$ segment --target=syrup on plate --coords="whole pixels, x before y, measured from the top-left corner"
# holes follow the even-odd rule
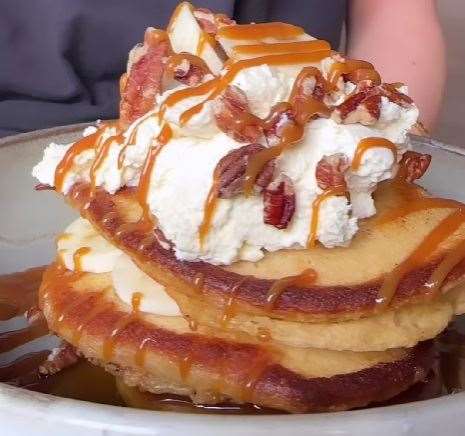
[[[92,365],[84,359],[52,376],[43,376],[39,374],[38,368],[51,351],[46,345],[54,341],[44,341],[43,349],[38,349],[37,344],[48,332],[44,321],[40,319],[27,323],[24,314],[35,305],[39,286],[44,268],[40,267],[17,273],[0,276],[0,382],[32,390],[59,396],[98,403],[163,411],[172,411],[188,413],[251,414],[282,413],[254,405],[238,405],[232,404],[202,405],[194,404],[186,398],[174,395],[156,395],[140,391],[136,388],[129,387],[101,368]],[[465,316],[457,318],[436,340],[438,352],[437,362],[425,381],[418,383],[407,391],[388,401],[374,406],[397,404],[423,400],[461,391],[465,389]]]

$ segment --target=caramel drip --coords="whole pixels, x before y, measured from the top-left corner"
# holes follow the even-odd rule
[[[307,269],[298,275],[286,277],[276,280],[269,290],[266,297],[266,310],[272,310],[276,301],[287,288],[291,286],[303,287],[304,288],[310,286],[315,282],[317,278],[317,274],[315,270],[311,269]]]
[[[193,363],[192,360],[192,356],[190,352],[188,354],[181,359],[180,359],[178,368],[179,370],[180,377],[183,382],[186,382],[191,372]]]
[[[169,39],[168,33],[166,31],[159,29],[151,28],[146,30],[144,37],[144,41],[148,46],[155,47],[159,45],[160,43]]]
[[[219,188],[220,176],[216,168],[213,178],[213,182],[206,199],[204,205],[204,214],[203,219],[199,227],[198,232],[198,237],[201,249],[210,230],[218,202],[218,196]]]
[[[442,285],[449,274],[465,257],[465,241],[462,241],[461,243],[447,254],[443,260],[437,267],[433,273],[425,286],[429,289],[431,296],[434,297],[440,292],[441,285]]]
[[[179,65],[185,60],[191,65],[199,67],[203,71],[207,73],[212,74],[208,66],[204,60],[198,55],[194,55],[189,53],[175,53],[170,56],[166,64],[165,74],[174,76],[177,66]],[[204,32],[202,33],[208,36],[206,37],[201,37],[199,41],[199,46],[201,42],[206,40],[209,35]],[[205,43],[204,41],[201,49],[203,50],[203,46]]]
[[[135,292],[132,294],[131,301],[131,305],[133,313],[137,313],[140,312],[141,303],[144,296],[143,293],[139,292]]]
[[[83,257],[91,252],[91,248],[89,247],[81,247],[75,251],[73,255],[74,269],[74,270],[78,272],[82,272],[83,271],[82,260]]]
[[[147,346],[151,339],[147,337],[142,340],[136,353],[134,357],[134,361],[137,366],[141,368],[145,367],[146,360],[148,351]]]
[[[64,184],[66,176],[73,166],[75,157],[87,150],[93,149],[97,147],[106,128],[103,127],[96,132],[81,139],[75,143],[69,148],[56,168],[54,180],[55,188],[59,192],[63,190]]]
[[[196,274],[194,278],[194,285],[196,289],[201,290],[203,289],[205,277],[203,273],[200,272]]]
[[[126,316],[118,320],[113,329],[109,337],[104,340],[103,347],[103,360],[107,361],[111,360],[114,355],[115,347],[116,337],[126,329],[128,325],[132,323],[136,319],[137,314],[131,313]]]
[[[341,76],[346,74],[351,75],[355,78],[356,76],[356,71],[360,69],[365,70],[374,70],[374,66],[370,63],[365,61],[359,60],[349,60],[349,59],[344,62],[337,62],[332,65],[328,77],[329,82],[333,85],[336,85],[338,81]],[[367,74],[366,72],[363,74]]]
[[[188,322],[189,329],[192,331],[197,331],[198,329],[198,324],[197,320],[194,319],[190,317],[186,317],[186,321]]]
[[[363,156],[368,149],[377,148],[385,148],[391,150],[394,158],[394,162],[398,161],[397,160],[397,148],[395,144],[388,140],[384,138],[376,137],[368,137],[363,139],[358,143],[351,166],[354,171],[358,170],[361,164]]]
[[[139,203],[142,208],[142,215],[141,222],[152,222],[151,214],[148,202],[148,197],[151,179],[156,160],[163,147],[168,143],[172,136],[172,131],[169,124],[165,124],[162,128],[160,133],[156,139],[156,145],[151,147],[147,155],[140,177],[139,185],[137,193],[137,198]]]
[[[304,132],[304,128],[303,124],[316,115],[325,116],[329,114],[329,109],[322,103],[312,98],[308,98],[305,102],[299,102],[299,115],[296,120],[302,122],[287,126],[282,133],[280,141],[277,145],[271,147],[260,151],[250,158],[246,168],[244,179],[244,192],[247,197],[252,194],[256,179],[267,163],[271,160],[278,157],[287,149],[302,139]],[[281,105],[277,105],[265,122],[265,126],[270,124],[276,112],[280,110]],[[295,94],[295,90],[299,84],[296,81],[291,95]]]
[[[427,235],[414,251],[399,265],[385,277],[379,293],[380,295],[377,302],[380,308],[387,307],[394,296],[400,281],[405,274],[425,263],[431,254],[435,252],[439,245],[454,233],[465,221],[465,208],[461,207],[447,217]],[[451,268],[462,259],[456,260],[464,249],[463,244],[459,244],[456,251],[452,251],[450,257],[446,256],[445,263],[440,265],[432,275],[432,279],[430,287],[434,290],[439,288],[446,277],[448,268]]]
[[[204,51],[206,46],[209,45],[213,48],[216,44],[216,41],[213,36],[209,35],[206,31],[202,31],[196,49],[196,53],[197,57],[202,55]],[[209,69],[206,70],[209,71]]]
[[[407,216],[415,212],[416,212],[428,209],[449,208],[455,209],[463,207],[463,204],[455,200],[430,197],[421,197],[423,198],[411,199],[407,199],[394,209],[382,214],[374,219],[374,222],[378,225],[386,224]]]
[[[331,50],[330,44],[326,41],[322,40],[313,40],[309,41],[266,43],[247,45],[241,45],[233,47],[233,55],[249,55],[262,56],[274,54],[308,53],[311,53],[321,51],[327,51]]]
[[[326,190],[321,194],[316,197],[312,204],[312,213],[310,225],[309,236],[307,242],[307,248],[311,248],[315,247],[317,236],[318,227],[321,204],[327,199],[331,197],[338,196],[346,195],[346,187],[337,187],[335,188],[330,188]]]
[[[369,80],[375,85],[380,85],[382,81],[379,73],[375,69],[369,68],[359,68],[352,72],[347,75],[348,80],[354,83],[358,83],[362,81]]]
[[[126,154],[127,148],[131,145],[136,143],[136,139],[139,127],[144,122],[148,119],[153,116],[158,116],[158,114],[151,114],[148,116],[146,115],[140,118],[134,126],[129,136],[124,143],[118,155],[118,169],[121,170],[123,166]]]
[[[104,162],[107,157],[111,147],[114,142],[120,143],[124,141],[124,137],[122,133],[117,135],[111,136],[105,140],[98,150],[90,171],[90,190],[91,196],[93,196],[95,192],[96,188],[96,180],[97,172],[102,166]]]
[[[286,40],[293,39],[304,34],[304,30],[300,27],[285,23],[279,22],[271,22],[267,23],[248,24],[225,26],[219,29],[217,35],[219,38],[223,38],[237,40],[259,40],[267,38],[272,38],[276,40]]]
[[[189,98],[204,95],[214,90],[216,86],[219,82],[219,78],[215,78],[195,87],[191,87],[185,88],[170,94],[162,104],[159,113],[160,119],[163,119],[165,113],[168,108],[172,107],[183,100]]]
[[[268,365],[267,364],[266,359],[262,359],[256,364],[246,376],[245,380],[240,393],[241,401],[247,403],[253,403],[253,397],[255,389],[260,377],[261,377]]]
[[[235,305],[237,294],[241,286],[243,286],[247,279],[247,277],[243,277],[239,282],[235,284],[231,290],[225,305],[224,304],[223,311],[221,316],[220,323],[221,327],[224,328],[229,324],[230,320],[236,316],[236,309]]]
[[[182,114],[180,118],[181,124],[187,123],[191,117],[200,112],[206,102],[215,98],[221,94],[241,70],[262,65],[284,65],[305,64],[317,62],[330,55],[330,51],[322,51],[306,53],[277,54],[242,60],[227,65],[226,72],[223,76],[214,79],[201,85],[207,89],[212,91],[204,101],[194,106]],[[179,101],[192,95],[184,89],[171,95],[173,99]],[[178,97],[177,94],[183,92],[186,97]],[[204,93],[194,95],[203,95]]]

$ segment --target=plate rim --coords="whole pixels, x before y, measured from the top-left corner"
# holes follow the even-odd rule
[[[349,432],[352,427],[348,426],[349,422],[364,420],[376,421],[402,417],[406,418],[411,415],[433,410],[440,406],[456,412],[465,410],[465,391],[431,399],[402,404],[376,407],[349,411],[287,415],[221,415],[147,410],[94,403],[81,400],[65,398],[27,390],[0,382],[0,401],[0,413],[11,413],[12,401],[17,408],[34,414],[41,419],[53,419],[54,413],[59,412],[60,421],[64,419],[70,421],[76,420],[76,412],[83,413],[79,418],[80,424],[93,428],[97,425],[101,428],[145,429],[155,423],[162,426],[173,425],[173,416],[180,425],[190,425],[194,420],[196,424],[212,424],[241,426],[256,423],[300,424],[317,423],[336,430],[343,422]],[[60,126],[13,135],[0,138],[0,149],[30,141],[50,138],[58,135],[76,133],[91,125],[95,125],[95,122],[85,122],[75,124]],[[449,153],[465,156],[465,148],[444,143],[435,139],[409,135],[413,144],[430,147]],[[110,413],[114,421],[110,423],[105,419],[106,413]]]

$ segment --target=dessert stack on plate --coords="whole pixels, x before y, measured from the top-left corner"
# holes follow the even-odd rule
[[[418,110],[402,83],[384,83],[372,64],[348,58],[290,23],[237,24],[227,17],[183,2],[176,8],[166,31],[147,28],[143,42],[130,51],[127,70],[121,79],[120,120],[100,123],[83,131],[83,138],[72,144],[50,144],[32,173],[42,185],[56,190],[82,215],[57,238],[57,258],[44,275],[39,302],[51,330],[75,348],[76,352],[118,376],[122,382],[148,392],[183,394],[198,403],[249,403],[290,412],[344,410],[391,398],[427,376],[434,362],[433,340],[457,314],[465,312],[465,209],[462,203],[433,197],[414,182],[426,172],[431,157],[411,151],[407,132],[418,127]]]

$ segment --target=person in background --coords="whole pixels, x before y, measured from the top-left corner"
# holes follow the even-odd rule
[[[149,26],[165,28],[170,15],[177,4],[178,0],[40,0],[0,0],[0,136],[60,125],[118,117],[118,81],[126,66],[128,51],[143,38],[143,30]],[[328,40],[334,49],[339,47],[345,23],[346,31],[346,51],[350,58],[367,60],[374,63],[386,83],[401,81],[409,85],[409,92],[419,107],[424,125],[430,129],[434,126],[440,107],[445,79],[445,47],[434,0],[243,0],[199,0],[194,2],[196,7],[204,7],[227,14],[239,23],[274,21],[284,21],[304,27],[307,32],[318,38]]]

